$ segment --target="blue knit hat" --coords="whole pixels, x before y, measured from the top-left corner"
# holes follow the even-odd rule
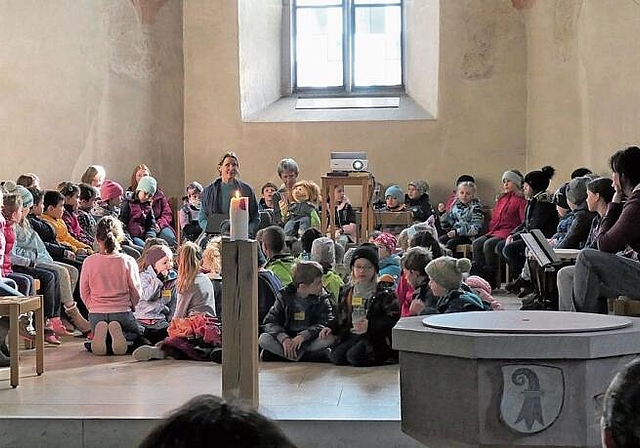
[[[157,189],[157,182],[154,177],[148,176],[143,176],[139,181],[137,186],[136,191],[144,191],[150,194],[150,195],[154,195]]]
[[[388,187],[385,192],[385,198],[390,196],[395,198],[400,204],[404,203],[404,193],[401,187],[397,185],[393,185],[389,187]]]
[[[16,184],[14,181],[10,180],[4,183],[3,187],[6,193],[9,194],[19,195],[22,199],[23,207],[29,208],[33,206],[34,201],[33,196],[29,190],[23,186]]]

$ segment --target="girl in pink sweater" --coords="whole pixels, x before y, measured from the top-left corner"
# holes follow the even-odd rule
[[[133,258],[120,252],[120,241],[124,237],[121,222],[111,216],[105,216],[97,223],[96,238],[99,248],[99,252],[88,257],[83,263],[80,280],[81,297],[89,311],[89,322],[93,331],[93,339],[91,343],[91,351],[97,355],[105,355],[109,350],[116,355],[124,355],[139,335],[139,328],[133,312],[141,294],[141,284],[137,264]]]

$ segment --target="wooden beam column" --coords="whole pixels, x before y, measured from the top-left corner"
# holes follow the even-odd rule
[[[257,259],[258,243],[254,241],[232,241],[224,239],[222,245],[222,261],[223,295],[222,314],[223,342],[222,383],[222,395],[225,400],[239,401],[246,405],[257,408],[259,404],[258,363],[258,263]]]

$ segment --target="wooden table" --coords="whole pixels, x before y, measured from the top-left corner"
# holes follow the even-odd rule
[[[328,231],[330,237],[335,238],[336,223],[335,220],[335,202],[334,191],[335,187],[349,185],[361,186],[361,195],[362,217],[358,231],[358,244],[367,241],[369,234],[373,232],[373,217],[371,207],[369,203],[373,193],[373,176],[369,173],[356,172],[338,176],[322,176],[322,193],[323,201],[329,198],[329,212],[323,211],[321,224],[323,232]]]
[[[44,322],[42,306],[42,296],[19,297],[0,297],[0,315],[5,316],[9,316],[10,321],[9,326],[10,375],[10,384],[15,389],[19,384],[19,334],[18,330],[19,324],[19,316],[30,311],[35,311],[36,320],[35,324],[36,330],[36,374],[41,375],[44,371]]]

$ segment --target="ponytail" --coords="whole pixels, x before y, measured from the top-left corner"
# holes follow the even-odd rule
[[[122,226],[119,220],[112,216],[108,215],[100,219],[96,228],[96,239],[104,244],[105,249],[108,254],[114,253],[120,251],[120,242],[123,237],[123,233]]]

